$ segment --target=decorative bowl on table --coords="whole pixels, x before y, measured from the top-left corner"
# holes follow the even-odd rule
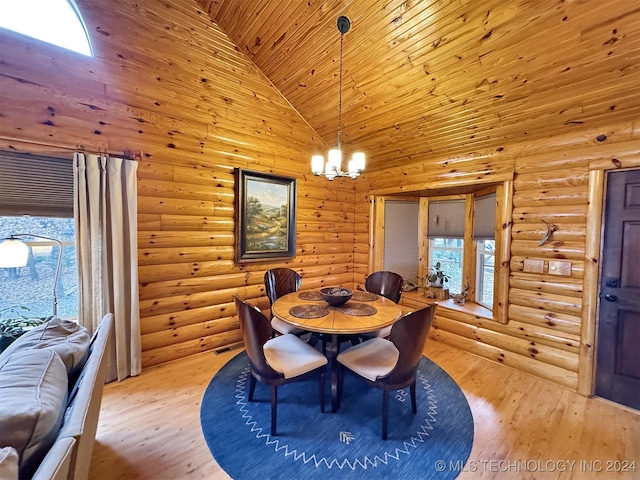
[[[323,299],[330,305],[336,307],[342,305],[352,298],[353,292],[347,288],[339,287],[328,287],[320,289],[320,293]]]

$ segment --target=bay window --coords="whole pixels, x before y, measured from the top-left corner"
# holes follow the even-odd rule
[[[445,284],[451,294],[467,292],[465,305],[455,304],[453,300],[437,301],[442,308],[450,308],[503,323],[508,323],[508,301],[510,266],[510,251],[513,180],[508,180],[481,185],[467,185],[449,188],[432,187],[405,193],[372,196],[371,224],[373,229],[369,269],[373,271],[384,269],[388,255],[385,250],[400,248],[393,240],[394,236],[386,234],[385,209],[386,202],[406,201],[410,200],[418,204],[418,232],[414,243],[417,247],[417,276],[426,286],[429,269],[439,263],[442,271],[448,275],[449,281]]]

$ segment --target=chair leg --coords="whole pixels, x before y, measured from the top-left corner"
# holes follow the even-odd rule
[[[272,384],[271,389],[271,436],[276,436],[277,406],[277,386]]]
[[[388,414],[388,402],[389,392],[383,389],[383,401],[382,424],[382,439],[387,441],[387,436]]]
[[[249,402],[253,401],[253,397],[256,383],[256,381],[255,377],[251,374],[250,375],[250,384],[248,400],[251,401]]]
[[[417,413],[416,392],[416,386],[415,379],[414,381],[410,386],[410,392],[412,407],[412,411],[415,415]]]
[[[312,346],[315,347],[320,340],[320,336],[317,333],[313,332],[312,332],[307,343]]]
[[[345,368],[340,365],[338,367],[337,373],[338,377],[337,392],[337,408],[339,409],[341,402],[343,390],[344,369]]]
[[[320,375],[319,383],[320,405],[321,413],[324,413],[325,407],[325,399],[324,395],[325,385],[325,371],[323,366]]]

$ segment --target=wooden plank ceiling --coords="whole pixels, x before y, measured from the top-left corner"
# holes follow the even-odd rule
[[[598,127],[640,117],[639,73],[640,59],[640,6],[630,0],[452,0],[448,1],[426,0],[197,0],[201,8],[228,34],[329,146],[337,144],[340,34],[335,26],[338,16],[347,15],[353,24],[344,38],[343,151],[364,150],[368,155],[368,169],[381,169],[412,161],[498,149],[511,143],[543,138],[571,128]]]

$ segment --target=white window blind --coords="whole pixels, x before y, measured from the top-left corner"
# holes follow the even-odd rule
[[[58,158],[0,151],[0,216],[18,216],[23,215],[65,217],[73,217],[73,166],[71,158]]]
[[[465,200],[452,200],[432,201],[430,200],[428,206],[429,217],[428,218],[428,238],[464,238]]]
[[[475,198],[474,226],[473,237],[476,240],[487,240],[494,239],[495,235],[495,222],[496,200],[496,194],[492,193],[484,196]]]
[[[384,270],[396,272],[406,280],[416,282],[416,275],[418,271],[419,256],[418,247],[419,202],[413,201],[385,201],[384,258]]]

